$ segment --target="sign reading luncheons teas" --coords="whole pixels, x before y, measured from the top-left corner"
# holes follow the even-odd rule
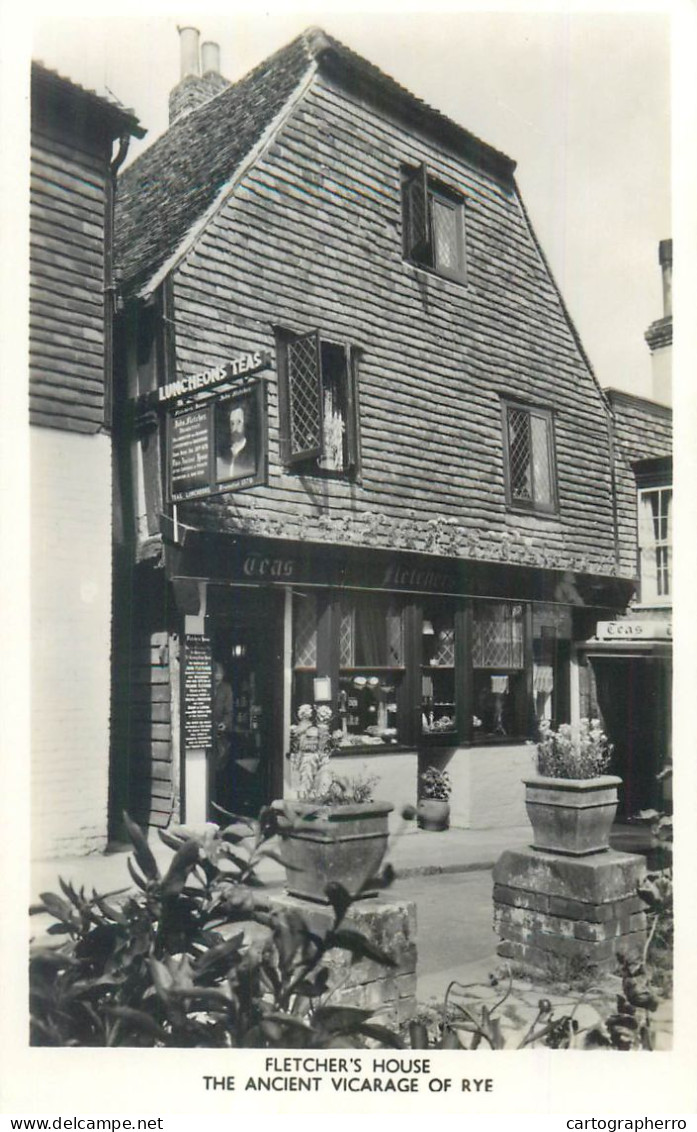
[[[260,379],[249,381],[242,388],[223,391],[202,401],[191,395],[229,380],[229,376],[249,375],[267,364],[267,355],[257,354],[242,355],[246,361],[242,369],[236,362],[162,387],[163,399],[173,398],[174,406],[167,423],[169,479],[169,496],[172,503],[254,486],[266,481],[267,449],[267,424],[265,383]]]

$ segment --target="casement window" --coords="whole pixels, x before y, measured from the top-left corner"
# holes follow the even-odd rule
[[[667,603],[671,600],[672,550],[672,486],[638,490],[638,546],[642,604]]]
[[[404,246],[405,257],[444,276],[461,281],[465,280],[465,240],[464,203],[462,199],[430,178],[424,164],[418,168],[404,173],[402,187]]]
[[[354,348],[324,340],[317,329],[305,334],[296,335],[283,331],[277,331],[281,460],[291,470],[311,474],[357,475],[359,463],[357,384],[358,351]]]
[[[550,410],[528,407],[511,403],[503,403],[504,460],[507,500],[509,506],[532,511],[555,512],[558,508],[557,502],[553,420]]]

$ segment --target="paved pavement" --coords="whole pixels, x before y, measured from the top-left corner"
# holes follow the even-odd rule
[[[443,832],[430,832],[419,829],[414,822],[403,823],[391,837],[388,857],[400,877],[490,870],[504,849],[521,847],[530,843],[530,826],[503,829],[472,830],[455,827]],[[33,861],[31,868],[31,899],[36,900],[41,891],[56,891],[59,876],[89,890],[94,887],[101,892],[114,890],[130,883],[126,862],[131,850],[125,846],[114,852],[53,860]],[[282,886],[284,877],[283,870],[277,863],[267,859],[259,869],[260,878],[271,887]],[[149,843],[160,865],[169,861],[171,853],[153,829],[149,836]]]

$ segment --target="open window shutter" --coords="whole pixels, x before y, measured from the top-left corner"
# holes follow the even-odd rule
[[[305,335],[296,337],[289,342],[287,356],[288,368],[289,434],[289,464],[322,455],[322,397],[320,340],[318,330]]]
[[[359,432],[358,387],[358,375],[359,355],[358,350],[346,348],[346,423],[347,461],[349,469],[358,475],[359,469],[359,455],[360,451]]]
[[[428,182],[426,164],[422,165],[404,181],[406,236],[406,253],[410,258],[431,264],[433,260],[429,208]]]

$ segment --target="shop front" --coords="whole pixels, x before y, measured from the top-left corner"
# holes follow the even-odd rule
[[[184,622],[184,655],[193,639],[202,639],[208,648],[212,702],[208,729],[187,735],[186,719],[199,710],[182,683],[184,810],[188,821],[216,815],[211,803],[249,815],[293,788],[288,751],[289,730],[303,704],[330,704],[338,749],[332,759],[337,775],[369,774],[379,778],[378,793],[399,806],[416,801],[418,771],[430,762],[447,766],[453,782],[452,819],[466,826],[506,825],[525,821],[520,778],[530,765],[529,741],[542,718],[556,724],[570,717],[570,657],[574,642],[585,641],[598,619],[623,606],[620,582],[523,567],[204,532],[188,528],[167,539],[166,565]]]
[[[670,781],[657,777],[671,758],[672,624],[668,618],[629,616],[619,620],[599,621],[594,636],[578,647],[581,714],[600,716],[613,747],[613,771],[622,778],[618,815],[622,818],[630,818],[647,809],[671,810]]]

